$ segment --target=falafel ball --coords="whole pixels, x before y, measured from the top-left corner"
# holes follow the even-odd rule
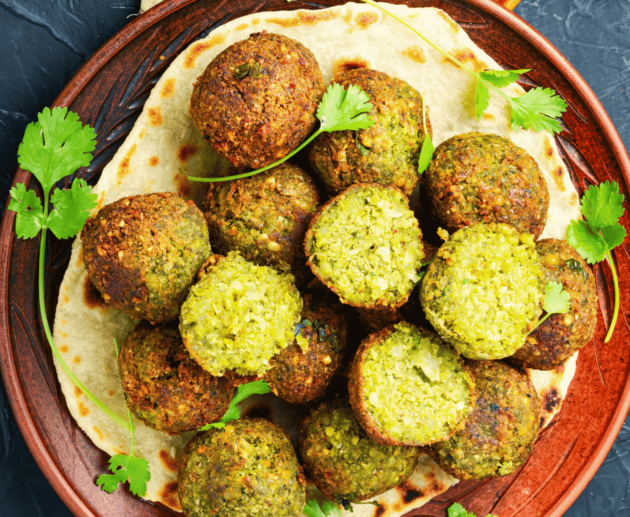
[[[238,168],[258,169],[281,159],[294,149],[309,135],[316,123],[316,110],[324,92],[324,84],[321,70],[314,54],[300,43],[288,37],[265,32],[250,34],[248,39],[236,42],[219,54],[208,66],[195,83],[191,100],[191,115],[198,129],[208,143],[224,158]]]
[[[526,374],[506,364],[496,361],[470,361],[470,368],[476,384],[477,396],[474,408],[464,429],[458,432],[448,440],[434,444],[427,449],[428,453],[443,470],[460,480],[479,479],[508,475],[518,468],[529,455],[539,434],[541,405],[539,397],[533,385]]]
[[[421,284],[421,303],[428,320],[442,338],[456,348],[460,354],[471,359],[501,359],[514,354],[525,342],[526,336],[538,324],[544,293],[542,272],[532,235],[527,233],[520,234],[516,229],[506,224],[491,223],[467,226],[454,233],[442,246],[429,266]]]
[[[230,251],[239,251],[244,258],[261,265],[276,265],[283,262],[291,266],[294,274],[301,280],[306,280],[308,276],[303,245],[304,235],[319,202],[319,195],[312,179],[300,168],[286,162],[268,171],[235,181],[210,183],[205,203],[205,216],[208,223],[210,238],[216,252],[226,254]],[[226,175],[234,173],[232,168]]]
[[[291,441],[281,428],[264,419],[243,418],[228,423],[223,429],[213,429],[197,434],[187,445],[180,460],[178,475],[179,497],[185,514],[189,517],[206,517],[211,514],[226,517],[261,516],[294,517],[301,514],[305,501],[304,479]]]
[[[439,145],[429,168],[422,176],[421,195],[428,207],[425,212],[433,218],[435,223],[452,233],[465,226],[477,223],[506,223],[515,227],[518,231],[531,233],[536,239],[541,235],[545,227],[549,205],[549,194],[546,182],[535,160],[524,150],[514,144],[508,139],[496,135],[472,132],[452,137]]]
[[[300,424],[298,434],[298,450],[309,476],[324,495],[339,503],[361,501],[369,499],[383,493],[405,481],[413,472],[417,463],[420,449],[416,447],[394,446],[379,445],[370,439],[358,422],[347,400],[337,398],[331,402],[325,402],[307,416]]]
[[[306,403],[323,396],[334,375],[338,373],[342,365],[343,353],[347,342],[348,320],[342,306],[334,296],[324,291],[318,292],[314,290],[304,296],[304,306],[300,321],[295,328],[295,342],[271,358],[269,371],[265,377],[273,392],[281,398],[292,403]]]
[[[347,71],[334,80],[345,88],[355,84],[366,92],[373,106],[368,115],[375,123],[368,129],[326,132],[318,136],[309,148],[309,159],[313,168],[323,180],[329,192],[336,194],[355,183],[375,183],[394,186],[400,189],[407,195],[411,194],[419,178],[417,171],[418,158],[424,140],[423,109],[424,105],[422,96],[406,82],[375,70],[361,68]],[[427,108],[425,108],[428,134],[432,134]]]
[[[294,283],[293,275],[281,272],[266,266],[259,266],[247,261],[236,252],[230,252],[227,257],[208,262],[204,267],[204,276],[191,290],[181,309],[180,330],[185,345],[192,357],[207,371],[216,376],[223,376],[229,369],[240,375],[252,375],[265,373],[269,370],[271,357],[291,344],[294,339],[294,325],[299,322],[303,304],[302,299]]]
[[[190,356],[184,346],[175,322],[155,326],[143,320],[133,328],[124,340],[118,356],[118,365],[128,407],[146,424],[155,429],[171,433],[177,433],[199,429],[205,425],[219,420],[228,409],[233,393],[233,388],[226,379],[214,377],[202,369]]]
[[[373,440],[382,445],[406,445],[421,446],[447,439],[462,427],[472,409],[474,382],[459,354],[434,334],[405,322],[401,322],[369,336],[362,342],[351,367],[349,385],[350,401],[359,422]]]
[[[211,253],[207,225],[200,210],[190,201],[183,200],[176,193],[154,193],[123,198],[101,208],[95,217],[88,218],[82,230],[83,258],[90,279],[108,304],[136,319],[144,319],[154,323],[175,319],[201,266]]]
[[[421,231],[413,212],[409,208],[407,197],[398,188],[372,184],[355,184],[322,206],[313,218],[305,238],[305,250],[311,270],[320,280],[337,294],[342,302],[357,307],[386,309],[394,309],[404,304],[413,288],[420,278],[418,274],[424,257]]]
[[[570,311],[564,314],[553,314],[527,337],[524,345],[510,358],[510,362],[523,367],[541,370],[553,370],[566,361],[577,351],[582,348],[593,338],[597,321],[597,310],[598,306],[597,289],[593,273],[576,250],[564,241],[555,239],[545,239],[538,242],[536,248],[540,254],[545,286],[550,282],[559,282],[570,297]]]

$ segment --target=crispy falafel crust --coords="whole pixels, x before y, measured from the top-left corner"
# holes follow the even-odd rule
[[[224,517],[241,517],[245,515],[292,517],[300,515],[305,504],[304,478],[290,439],[281,428],[264,419],[243,418],[229,423],[222,429],[214,428],[196,435],[186,447],[180,460],[178,474],[179,497],[185,514],[189,517],[205,517],[214,514]]]
[[[296,340],[289,346],[272,357],[270,361],[270,369],[265,378],[274,393],[288,402],[304,404],[323,396],[329,383],[342,366],[343,354],[347,342],[348,320],[345,309],[333,295],[325,291],[318,293],[316,289],[304,295],[304,306],[300,321],[295,328]]]
[[[582,348],[593,338],[597,321],[598,300],[595,279],[590,268],[577,251],[564,241],[556,239],[545,239],[539,241],[536,248],[541,258],[545,286],[549,282],[559,282],[570,295],[571,304],[569,312],[564,314],[553,314],[527,337],[525,343],[509,360],[512,364],[539,370],[553,370],[569,359],[574,353]]]
[[[260,168],[279,160],[299,145],[309,134],[316,124],[316,110],[324,92],[324,82],[318,62],[312,52],[298,42],[286,36],[264,32],[251,34],[249,38],[235,43],[219,54],[196,81],[191,100],[191,112],[194,122],[206,141],[222,156],[238,168]]]
[[[405,481],[413,472],[416,466],[420,449],[415,447],[379,445],[369,438],[358,422],[347,400],[337,398],[331,402],[325,402],[312,412],[300,423],[298,433],[298,449],[309,475],[309,480],[313,481],[324,495],[336,501],[345,500],[350,502],[366,500],[381,494]]]
[[[421,95],[405,81],[375,70],[361,68],[347,71],[334,80],[345,88],[355,84],[368,94],[372,107],[368,115],[376,123],[369,128],[356,131],[344,131],[326,132],[318,136],[309,149],[309,159],[314,169],[322,179],[331,193],[338,193],[354,183],[374,183],[396,186],[409,196],[418,182],[417,163],[424,138],[423,117],[423,106],[426,112],[427,132],[432,135],[430,120]]]
[[[92,218],[88,218],[82,231],[83,257],[90,279],[107,303],[136,319],[144,319],[154,323],[175,319],[201,266],[211,253],[207,225],[200,210],[190,201],[182,200],[176,193],[156,193],[122,198],[104,207]]]
[[[526,374],[500,361],[469,361],[471,371],[476,383],[477,398],[472,412],[465,427],[448,440],[434,444],[427,448],[427,452],[442,469],[460,480],[479,479],[508,475],[521,465],[529,455],[539,434],[541,404],[536,390]]]
[[[233,393],[233,388],[226,379],[214,377],[202,369],[190,356],[184,346],[175,322],[155,326],[143,320],[135,326],[124,340],[118,358],[118,364],[122,385],[125,392],[127,405],[140,419],[152,428],[171,433],[177,433],[198,429],[207,424],[218,421],[228,409]]]
[[[430,210],[426,211],[436,224],[452,233],[465,226],[477,223],[508,223],[521,232],[529,232],[537,239],[542,233],[546,223],[549,204],[549,194],[546,182],[535,160],[524,150],[514,144],[508,139],[496,135],[472,132],[452,137],[439,145],[429,168],[422,176],[421,195]]]
[[[442,423],[443,432],[441,434],[435,433],[431,440],[420,442],[409,439],[405,440],[400,436],[396,436],[377,421],[374,415],[367,409],[370,403],[370,394],[365,392],[366,380],[363,368],[371,349],[384,343],[389,337],[400,329],[408,329],[422,338],[428,338],[432,340],[439,340],[438,336],[430,332],[405,322],[401,322],[386,328],[367,337],[361,344],[356,354],[350,370],[348,387],[351,404],[358,421],[371,439],[382,445],[396,445],[423,446],[438,441],[447,439],[464,426],[474,400],[474,381],[471,376],[467,365],[455,350],[443,343],[439,344],[448,349],[456,358],[462,370],[462,377],[467,384],[469,397],[464,404],[464,408],[460,410],[456,422]],[[413,425],[421,426],[430,422],[414,422]]]
[[[226,254],[230,251],[239,251],[244,258],[262,265],[276,265],[283,262],[291,266],[298,285],[309,276],[305,261],[303,242],[305,233],[319,202],[319,194],[311,177],[298,167],[285,162],[277,167],[254,176],[234,181],[210,183],[205,202],[205,218],[208,223],[210,238],[216,252]],[[233,174],[235,169],[228,169],[225,175]]]

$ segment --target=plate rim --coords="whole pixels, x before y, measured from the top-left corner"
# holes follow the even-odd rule
[[[41,437],[36,431],[36,423],[28,408],[19,386],[19,380],[10,343],[9,326],[9,312],[7,303],[9,270],[14,230],[15,213],[5,209],[0,234],[0,300],[4,301],[0,316],[0,369],[9,402],[20,431],[37,464],[52,487],[75,515],[83,517],[100,517],[82,499],[62,471],[56,467]],[[614,155],[626,184],[630,189],[630,157],[616,128],[601,102],[582,76],[555,46],[526,21],[515,13],[490,0],[458,0],[488,13],[532,44],[551,64],[555,66],[581,97],[599,126]],[[68,106],[79,93],[102,67],[137,36],[161,20],[198,0],[166,0],[141,14],[115,34],[80,67],[50,106]],[[587,466],[559,499],[555,506],[547,513],[547,517],[560,517],[576,500],[601,466],[618,435],[630,408],[630,379],[629,375],[603,439],[599,443]],[[18,167],[12,183],[27,182],[32,174]],[[216,0],[216,8],[219,8],[231,0]],[[287,10],[293,10],[288,3]]]

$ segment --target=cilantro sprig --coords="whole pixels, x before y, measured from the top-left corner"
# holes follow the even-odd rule
[[[589,264],[595,264],[606,259],[611,269],[613,279],[615,298],[613,314],[607,334],[604,340],[605,344],[611,339],[618,317],[620,298],[618,277],[611,251],[622,243],[626,235],[626,229],[618,222],[626,210],[623,206],[624,198],[619,189],[618,183],[605,181],[598,186],[589,186],[581,200],[581,213],[586,220],[572,220],[567,230],[567,240]]]
[[[223,428],[228,422],[239,419],[241,416],[241,412],[237,405],[250,396],[256,394],[266,394],[272,391],[266,381],[254,381],[242,385],[237,388],[237,393],[232,399],[228,408],[228,409],[221,419],[217,422],[205,425],[198,431],[205,431],[214,428]]]
[[[568,312],[570,308],[570,294],[564,289],[562,284],[557,282],[550,282],[546,285],[543,309],[546,313],[544,317],[540,319],[537,325],[530,333],[537,328],[553,314],[563,314]]]
[[[566,111],[567,103],[554,90],[546,88],[533,88],[521,97],[510,97],[499,89],[517,81],[521,74],[528,72],[530,70],[510,70],[486,71],[478,74],[429,40],[404,20],[375,2],[371,0],[362,0],[363,2],[373,6],[388,14],[411,30],[430,46],[458,66],[477,79],[475,98],[476,115],[478,121],[489,106],[489,90],[492,90],[508,101],[511,107],[511,121],[512,129],[516,130],[520,127],[526,130],[531,127],[536,132],[546,130],[559,134],[562,130],[560,123],[554,118],[561,116]]]
[[[455,503],[448,508],[448,517],[477,517],[474,513],[466,511],[464,507],[459,503]],[[496,517],[488,513],[486,517]]]
[[[117,490],[119,485],[129,481],[130,490],[133,494],[139,496],[144,496],[146,493],[147,483],[151,478],[148,460],[135,456],[135,430],[130,409],[127,406],[127,411],[129,422],[131,437],[131,451],[130,455],[118,454],[110,458],[109,463],[109,468],[113,474],[103,474],[97,478],[96,484],[110,494]],[[119,354],[118,345],[116,339],[113,339],[117,358]]]
[[[286,161],[297,153],[323,132],[366,129],[372,126],[374,122],[367,114],[373,107],[369,100],[369,96],[356,85],[351,85],[346,89],[339,84],[335,83],[329,85],[320,102],[316,115],[320,122],[320,127],[306,140],[297,148],[279,160],[262,168],[249,172],[227,177],[212,178],[190,177],[188,179],[199,182],[220,182],[234,180],[249,177],[270,169]]]
[[[427,130],[426,122],[425,93],[422,96],[423,103],[422,107],[423,113],[423,126],[424,138],[418,163],[418,174],[422,174],[429,166],[434,154],[435,149],[431,138]]]
[[[321,505],[318,501],[311,499],[306,504],[302,512],[308,517],[342,517],[342,512],[338,505],[330,501],[324,501]]]

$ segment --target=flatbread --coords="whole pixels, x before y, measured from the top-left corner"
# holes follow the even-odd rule
[[[401,24],[371,6],[351,3],[329,9],[316,11],[260,12],[234,20],[217,29],[204,39],[192,44],[176,58],[153,89],[137,122],[93,189],[99,198],[97,209],[122,197],[153,192],[174,191],[199,203],[203,196],[203,185],[190,183],[185,177],[218,174],[226,165],[202,139],[189,114],[189,104],[194,81],[217,54],[233,43],[263,30],[283,34],[299,41],[314,53],[320,64],[326,82],[349,67],[363,66],[373,68],[403,79],[425,95],[430,111],[436,146],[451,136],[471,131],[494,133],[508,138],[531,154],[539,164],[549,186],[550,202],[548,222],[542,237],[564,238],[569,221],[579,217],[578,197],[550,134],[510,130],[509,105],[491,91],[489,108],[480,121],[476,121],[474,103],[475,82],[469,75],[449,62]],[[134,322],[118,310],[97,306],[85,290],[89,284],[81,253],[81,241],[78,236],[73,245],[71,260],[61,287],[54,328],[54,340],[72,371],[94,394],[125,419],[126,409],[116,362],[113,339],[122,340]],[[151,429],[136,421],[136,453],[150,461],[151,476],[146,497],[180,511],[176,488],[177,461],[191,434],[173,436]],[[384,4],[445,50],[477,71],[501,67],[472,42],[466,33],[443,11],[432,8],[409,8],[405,6]],[[113,422],[78,390],[56,363],[60,383],[70,411],[80,427],[99,448],[111,455],[130,451],[130,435]],[[405,485],[378,498],[387,510],[381,516],[401,516],[458,482],[444,473],[424,455],[417,471]],[[575,370],[574,365],[559,372],[536,372],[531,374],[537,387],[545,392],[557,385],[558,400],[553,408],[556,412]],[[354,517],[374,515],[374,507],[361,505],[354,510]],[[525,93],[519,85],[511,85],[503,91],[513,96]],[[414,499],[408,493],[423,494]]]

